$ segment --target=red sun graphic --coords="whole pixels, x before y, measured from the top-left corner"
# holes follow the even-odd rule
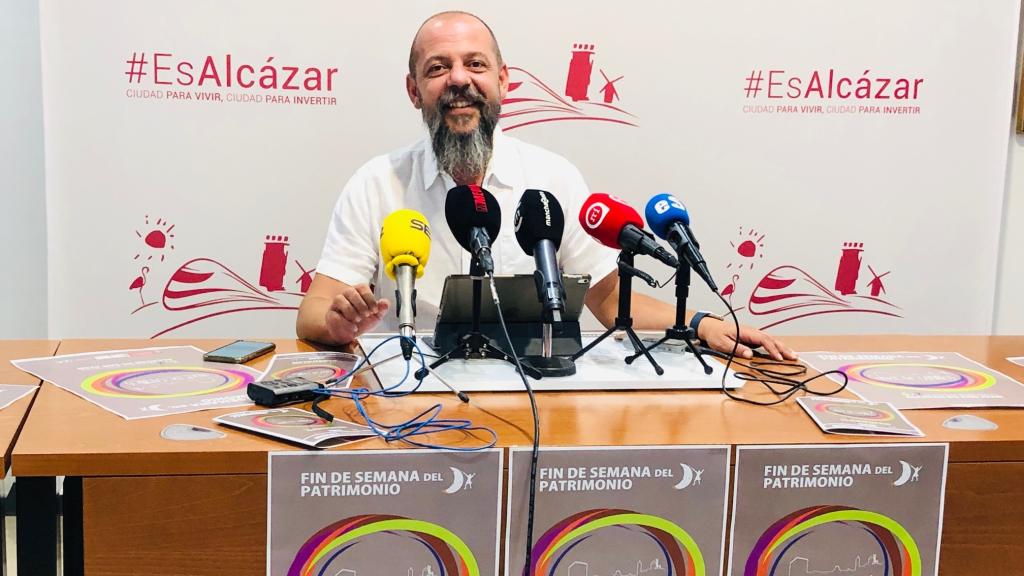
[[[766,235],[758,233],[755,229],[749,229],[745,234],[742,226],[739,227],[738,237],[736,241],[730,241],[730,245],[735,251],[735,255],[726,268],[731,268],[735,267],[741,269],[746,266],[749,269],[753,269],[756,261],[764,258],[764,246],[763,241]]]
[[[144,234],[138,230],[135,231],[136,235],[144,242],[145,248],[141,250],[134,256],[134,260],[138,260],[145,255],[145,260],[150,261],[157,255],[162,263],[165,259],[165,252],[169,250],[175,250],[171,240],[176,236],[172,232],[174,225],[161,219],[157,219],[155,224],[150,225],[149,216],[146,214],[143,228]]]

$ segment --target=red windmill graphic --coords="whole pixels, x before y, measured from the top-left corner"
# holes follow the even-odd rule
[[[599,70],[600,73],[605,81],[605,85],[601,89],[601,91],[604,95],[604,102],[610,104],[616,99],[619,99],[619,95],[617,90],[613,84],[621,80],[625,77],[621,75],[614,80],[610,80],[603,70]]]
[[[857,295],[856,285],[863,262],[864,242],[844,242],[837,268],[834,289],[830,288],[800,267],[792,265],[781,265],[773,269],[758,282],[750,294],[747,309],[753,316],[766,316],[762,330],[802,318],[837,313],[866,313],[901,318],[902,314],[900,307],[880,297],[886,291],[882,279],[891,272],[877,274],[871,267],[867,267],[874,277],[868,284],[871,290],[870,295]]]
[[[307,293],[312,282],[316,267],[306,270],[297,259],[294,262],[303,273],[294,281],[300,285],[300,292],[304,294]]]
[[[871,291],[871,296],[878,297],[885,292],[884,284],[881,279],[892,272],[890,271],[880,274],[878,274],[869,264],[868,268],[874,278],[868,284]]]
[[[574,43],[563,90],[559,91],[554,83],[549,83],[524,68],[509,66],[509,86],[507,96],[502,100],[501,125],[505,131],[542,123],[569,121],[587,121],[617,124],[636,127],[637,116],[620,107],[621,95],[616,84],[625,76],[609,79],[602,69],[605,85],[599,90],[603,95],[602,101],[591,100],[589,93],[596,54],[594,44]]]

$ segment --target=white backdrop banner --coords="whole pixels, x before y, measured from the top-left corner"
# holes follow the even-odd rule
[[[578,1],[553,3],[530,0],[513,4],[463,3],[457,7],[476,12],[494,28],[512,78],[501,122],[508,134],[555,151],[577,164],[593,189],[627,198],[640,212],[653,193],[672,192],[686,203],[706,259],[742,321],[782,332],[990,332],[1020,0],[967,3],[957,0],[642,2],[628,10]],[[295,310],[315,270],[331,209],[348,177],[369,158],[412,142],[423,134],[421,119],[403,92],[409,45],[421,20],[452,5],[438,2],[143,2],[97,0],[89,3],[41,1],[51,337],[153,336],[287,336],[294,333]],[[695,284],[690,305],[717,308],[711,294]],[[640,263],[664,281],[670,273],[645,260]],[[670,301],[672,286],[657,293]]]

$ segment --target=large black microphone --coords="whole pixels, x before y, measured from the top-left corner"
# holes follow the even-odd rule
[[[561,313],[565,311],[565,291],[562,280],[562,276],[557,264],[556,253],[560,245],[564,229],[564,213],[559,203],[550,193],[535,189],[528,189],[521,196],[515,214],[515,235],[519,244],[526,254],[534,257],[536,265],[534,276],[539,299],[543,307],[544,319],[548,322],[561,322]]]
[[[500,230],[501,218],[500,207],[496,198],[484,189],[475,185],[459,185],[448,191],[445,206],[445,216],[450,229],[461,246],[476,257],[484,274],[494,274],[494,265],[490,245],[491,239],[496,238]]]
[[[718,292],[717,286],[704,259],[699,250],[699,246],[689,227],[690,220],[688,212],[683,204],[671,194],[658,194],[650,199],[645,210],[647,221],[654,233],[661,238],[667,240],[697,274],[706,282],[713,292]]]

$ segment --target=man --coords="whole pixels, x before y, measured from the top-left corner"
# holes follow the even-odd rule
[[[491,29],[478,17],[462,12],[445,12],[430,17],[421,26],[412,43],[406,87],[411,103],[421,111],[430,137],[412,146],[369,161],[350,179],[337,203],[317,273],[300,307],[297,322],[298,337],[328,344],[343,344],[374,328],[387,329],[395,325],[386,296],[394,293],[394,283],[383,275],[377,242],[383,217],[395,210],[408,207],[423,212],[432,224],[431,255],[423,277],[417,281],[418,324],[435,317],[445,276],[468,272],[470,256],[457,243],[444,221],[443,206],[447,190],[458,184],[478,184],[494,194],[502,208],[502,228],[492,247],[497,274],[533,273],[533,259],[525,255],[514,240],[512,218],[521,191],[532,187],[549,191],[559,200],[565,210],[567,226],[558,258],[566,273],[590,273],[594,281],[586,297],[586,305],[603,325],[611,325],[617,313],[618,285],[615,260],[617,253],[589,238],[574,218],[589,192],[578,171],[563,158],[502,134],[497,125],[501,103],[508,91],[508,72]],[[634,293],[632,310],[636,329],[661,330],[674,323],[674,305]],[[734,325],[699,313],[695,325],[700,338],[719,351],[730,351],[734,343]],[[751,347],[762,346],[776,360],[796,358],[782,343],[756,329],[741,326],[739,354],[751,358]]]

